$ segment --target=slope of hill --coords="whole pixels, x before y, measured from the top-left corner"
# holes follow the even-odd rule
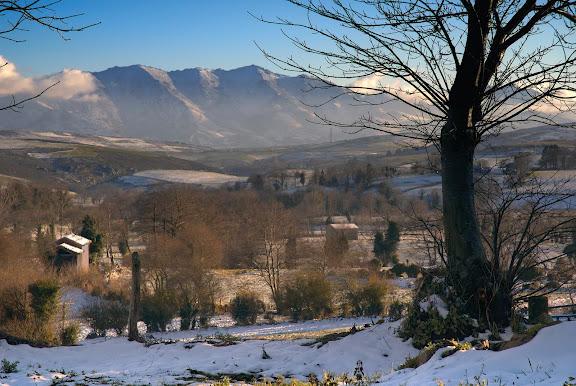
[[[182,149],[195,150],[190,147],[149,142],[124,138],[78,136],[55,133],[20,133],[0,131],[0,175],[23,180],[50,183],[76,190],[116,181],[119,177],[153,169],[186,170],[214,172],[216,169],[195,161],[173,156]]]
[[[81,74],[91,87],[64,97],[45,97],[29,102],[21,112],[3,112],[0,129],[48,131],[67,131],[100,135],[112,135],[161,140],[176,140],[193,144],[220,147],[240,147],[273,146],[326,142],[332,137],[337,140],[350,136],[312,122],[315,112],[337,120],[350,120],[352,99],[346,96],[320,107],[310,107],[331,100],[342,89],[318,89],[308,93],[314,81],[305,77],[280,75],[256,66],[249,66],[231,70],[212,70],[196,68],[170,72],[142,65],[124,67],[115,67],[99,72]],[[4,105],[11,96],[3,96],[0,100]],[[355,108],[354,117],[363,110]],[[56,80],[61,75],[57,74],[52,77]]]

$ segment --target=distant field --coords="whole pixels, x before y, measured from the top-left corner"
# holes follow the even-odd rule
[[[246,181],[246,177],[242,177],[214,172],[186,170],[147,170],[136,173],[131,176],[126,176],[121,178],[122,182],[135,185],[148,185],[157,181],[174,183],[195,184],[210,186],[215,186],[229,183]]]
[[[394,177],[392,179],[392,186],[400,191],[404,193],[414,192],[419,192],[424,189],[430,190],[431,189],[441,189],[441,176],[438,174],[427,174],[425,175],[406,175]]]

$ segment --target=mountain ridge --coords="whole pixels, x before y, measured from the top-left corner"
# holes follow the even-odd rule
[[[0,130],[49,131],[62,131],[81,134],[128,137],[150,140],[184,142],[192,145],[216,148],[247,148],[303,145],[350,139],[375,134],[369,130],[352,135],[343,129],[318,124],[317,114],[333,121],[350,123],[359,117],[368,115],[376,121],[385,121],[391,118],[410,119],[416,112],[385,96],[368,95],[364,97],[346,95],[343,88],[316,87],[318,81],[305,75],[291,75],[279,74],[257,65],[250,65],[227,70],[197,67],[167,71],[151,66],[136,64],[127,66],[115,66],[101,71],[83,72],[76,70],[64,70],[60,73],[36,79],[21,79],[38,82],[37,90],[56,81],[61,81],[45,95],[28,103],[19,112],[3,111],[0,123]],[[10,104],[12,95],[0,96],[0,106]],[[379,98],[363,104],[360,98]]]
[[[116,66],[100,71],[82,73],[89,74],[92,85],[88,91],[64,98],[42,97],[27,104],[21,112],[4,114],[0,129],[44,131],[54,130],[96,135],[114,135],[156,140],[181,141],[202,146],[225,147],[281,146],[325,142],[332,136],[336,139],[351,138],[337,130],[313,123],[315,113],[320,112],[336,119],[348,117],[353,113],[347,103],[331,103],[315,110],[310,106],[330,99],[342,90],[322,90],[316,95],[307,92],[314,80],[303,75],[293,76],[279,74],[256,65],[250,65],[228,70],[203,68],[199,67],[169,71],[145,65],[138,64],[126,66]],[[56,80],[61,73],[51,76]]]

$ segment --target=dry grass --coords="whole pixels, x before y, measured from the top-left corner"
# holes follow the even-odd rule
[[[520,334],[515,334],[509,341],[503,342],[500,344],[492,345],[491,348],[494,351],[501,351],[520,346],[532,340],[537,334],[541,329],[560,323],[561,322],[551,322],[547,323],[541,323],[534,325],[527,329],[524,333]]]
[[[315,331],[311,331],[295,332],[280,334],[266,335],[257,335],[248,337],[251,340],[261,340],[278,341],[307,339],[311,339],[317,342],[321,342],[328,337],[342,334],[346,334],[350,332],[350,327],[342,328],[327,329]]]

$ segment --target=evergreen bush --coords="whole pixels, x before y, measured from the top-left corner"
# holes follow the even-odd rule
[[[244,325],[255,324],[258,314],[264,312],[264,305],[255,292],[241,292],[230,302],[230,312],[237,324]]]
[[[152,295],[147,295],[142,298],[142,318],[147,326],[149,331],[157,332],[158,331],[166,331],[166,327],[172,320],[178,311],[178,305],[173,292],[167,290],[157,292]]]

